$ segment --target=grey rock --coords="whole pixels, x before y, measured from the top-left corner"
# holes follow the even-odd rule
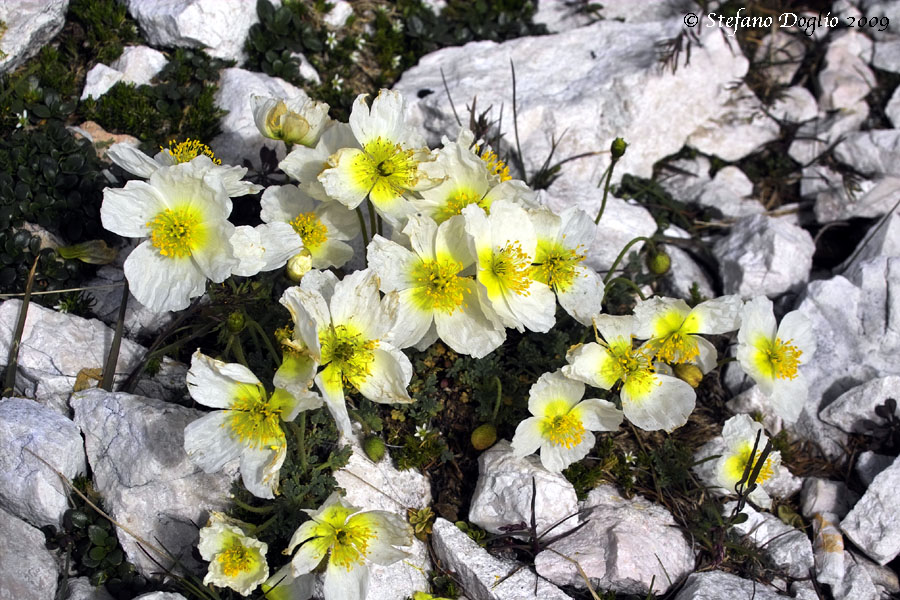
[[[598,225],[597,235],[592,245],[587,250],[586,265],[600,272],[610,267],[623,247],[636,237],[643,236],[649,237],[656,231],[657,225],[651,214],[644,208],[615,197],[610,192],[603,215]],[[550,188],[539,192],[538,197],[544,206],[557,213],[572,205],[579,208],[595,218],[602,202],[602,193],[598,193],[596,185],[588,182],[561,179],[556,181]],[[631,248],[637,252],[644,244],[639,242]]]
[[[221,71],[218,90],[215,97],[215,103],[218,108],[228,111],[221,121],[222,132],[212,140],[211,145],[220,159],[227,164],[242,165],[244,159],[248,159],[259,169],[259,151],[264,146],[274,149],[280,161],[285,155],[285,143],[263,137],[255,123],[250,102],[250,96],[255,95],[291,98],[304,95],[303,91],[279,78],[236,68],[229,68]]]
[[[69,592],[65,600],[114,600],[105,587],[96,587],[92,585],[87,577],[78,577],[74,578],[70,578],[65,582]]]
[[[122,55],[109,66],[121,72],[124,81],[132,83],[138,86],[149,84],[153,78],[164,68],[168,60],[162,52],[147,46],[128,46],[123,49]]]
[[[646,595],[651,589],[656,594],[661,594],[694,570],[695,558],[690,545],[685,539],[672,516],[666,509],[639,496],[629,500],[622,497],[613,486],[602,485],[591,491],[582,508],[590,512],[583,517],[589,523],[573,534],[555,543],[536,557],[535,566],[538,573],[559,586],[568,585],[585,588],[585,583],[578,569],[580,567],[596,589],[610,590],[619,593]],[[577,565],[563,557],[575,560]]]
[[[863,561],[868,562],[863,558],[845,550],[844,555],[844,562],[845,570],[842,580],[832,585],[831,590],[836,600],[881,600],[881,595],[875,585],[869,572],[864,565]]]
[[[0,73],[9,73],[33,56],[63,28],[69,0],[19,0],[15,2],[5,2],[0,5],[0,20],[6,24],[6,30],[0,38]]]
[[[137,597],[133,600],[188,600],[182,595],[175,592],[151,592]]]
[[[890,210],[896,202],[896,197],[900,189],[900,176],[880,176],[873,180],[867,179],[849,181],[839,175],[832,183],[831,188],[816,195],[814,210],[817,222],[824,223],[858,217],[870,218],[881,216]]]
[[[411,103],[410,126],[422,126],[430,144],[436,147],[442,135],[454,136],[458,126],[442,83],[442,68],[457,108],[477,97],[479,110],[492,106],[492,118],[499,118],[501,103],[505,108],[500,126],[508,141],[513,139],[510,85],[497,85],[509,81],[510,58],[528,57],[516,62],[518,133],[528,174],[536,172],[550,153],[552,137],[560,142],[553,157],[563,158],[589,152],[605,151],[617,135],[629,141],[652,139],[653,144],[632,144],[614,171],[614,183],[625,173],[650,178],[654,162],[679,150],[693,133],[701,142],[727,138],[719,129],[736,117],[737,91],[729,89],[729,83],[744,76],[748,62],[739,52],[731,52],[723,36],[709,29],[701,30],[703,46],[693,46],[689,66],[682,55],[677,70],[660,68],[655,44],[683,31],[682,17],[667,21],[635,24],[607,20],[554,35],[518,38],[501,44],[485,41],[444,49],[425,56],[394,85]],[[585,158],[564,164],[561,178],[597,183],[609,160]],[[760,136],[749,132],[745,139],[730,139],[730,155],[752,152]],[[616,39],[616,44],[597,45],[597,39]],[[425,88],[436,92],[419,99],[416,94]],[[754,125],[765,132],[764,119]]]
[[[125,0],[129,13],[137,20],[145,37],[151,45],[162,47],[178,47],[201,48],[214,57],[239,61],[244,59],[243,46],[251,26],[258,22],[255,0],[231,0],[227,3],[216,0],[186,0],[178,2],[160,2],[156,0]]]
[[[538,534],[541,534],[557,522],[570,517],[565,523],[554,530],[560,533],[579,524],[577,499],[574,487],[560,474],[550,472],[543,468],[537,455],[531,455],[520,459],[515,456],[508,441],[500,439],[494,446],[483,452],[479,459],[479,476],[470,506],[469,521],[492,533],[503,533],[502,527],[521,523],[530,524],[532,515],[532,479],[535,483],[536,495],[534,502],[534,509]]]
[[[666,244],[661,247],[669,256],[671,260],[670,270],[663,276],[661,281],[664,293],[669,296],[690,299],[692,286],[696,283],[699,293],[707,298],[711,298],[715,296],[710,275],[694,259],[690,253],[673,244]],[[662,234],[667,237],[686,239],[691,239],[689,233],[675,226],[670,225]]]
[[[880,420],[875,414],[875,408],[884,403],[887,398],[895,398],[900,387],[900,376],[891,375],[874,379],[845,392],[821,411],[820,416],[822,420],[848,433],[865,433],[869,430],[864,425],[864,420]],[[896,410],[895,414],[900,415],[900,410]]]
[[[844,135],[841,142],[834,147],[834,155],[839,161],[852,167],[857,171],[865,175],[900,175],[900,130],[883,129],[851,132]]]
[[[805,533],[786,524],[770,513],[759,512],[746,504],[741,512],[748,516],[747,520],[734,526],[735,531],[751,540],[776,568],[788,576],[795,578],[807,578],[814,566],[814,559],[812,543]],[[735,500],[724,505],[724,514],[732,514],[737,505]]]
[[[86,472],[86,463],[80,430],[73,422],[55,411],[32,400],[20,398],[11,398],[0,401],[0,507],[37,527],[48,525],[61,527],[63,514],[68,508],[67,492],[57,474],[35,455],[46,461],[70,481],[77,475]]]
[[[893,464],[875,477],[860,500],[841,522],[841,528],[846,536],[850,539],[871,558],[883,566],[900,553],[900,521],[896,517],[896,491],[900,485],[900,461],[895,460]]]
[[[330,29],[339,29],[343,27],[348,19],[353,15],[353,9],[350,3],[346,0],[337,0],[332,3],[332,7],[322,20]]]
[[[790,84],[798,70],[805,54],[805,44],[798,38],[779,29],[775,29],[772,33],[767,34],[761,39],[754,56],[754,62],[761,65],[758,68],[761,74],[765,75],[770,82],[785,85]]]
[[[900,88],[894,90],[894,92],[884,110],[885,114],[895,128],[900,127]],[[898,43],[898,49],[900,49],[900,43]]]
[[[735,600],[782,600],[790,596],[777,593],[776,589],[765,584],[744,579],[737,576],[719,571],[710,571],[699,573],[694,573],[688,577],[687,582],[673,600],[720,600],[724,599]]]
[[[794,123],[802,123],[816,118],[818,114],[818,108],[815,97],[806,88],[799,86],[793,86],[783,91],[776,99],[770,108],[770,113],[776,120]]]
[[[869,114],[869,108],[867,103],[861,100],[855,104],[842,110],[829,113],[822,111],[816,119],[802,125],[798,129],[788,151],[789,156],[799,163],[805,166],[812,163],[822,155],[846,133],[858,130]]]
[[[688,203],[695,201],[700,195],[704,188],[711,180],[709,175],[710,167],[710,161],[701,154],[696,157],[680,159],[665,164],[657,181],[664,190],[677,200]]]
[[[825,57],[825,67],[819,72],[817,80],[820,90],[819,101],[821,109],[830,110],[850,108],[863,99],[876,84],[875,76],[867,64],[868,59],[872,53],[872,41],[866,35],[854,28],[842,31],[832,36]]]
[[[814,514],[811,524],[812,529],[816,571],[815,572],[815,580],[822,584],[832,585],[839,584],[843,579],[846,571],[844,545],[843,536],[838,528],[839,519],[834,513],[823,512]]]
[[[873,54],[871,65],[879,69],[895,73],[900,73],[900,40],[895,39],[889,40],[879,40],[874,43]]]
[[[494,557],[472,540],[454,524],[442,518],[437,518],[433,526],[432,544],[435,554],[445,570],[454,573],[467,597],[476,600],[566,600],[571,598],[555,586],[513,561]]]
[[[0,538],[3,542],[0,546],[0,600],[46,600],[54,598],[57,590],[58,564],[55,556],[45,548],[45,536],[41,531],[0,508]]]
[[[186,569],[195,570],[198,565],[190,555],[198,539],[198,526],[206,522],[209,510],[226,510],[230,487],[237,470],[236,461],[228,464],[223,472],[207,475],[191,463],[183,447],[185,426],[205,414],[199,411],[153,399],[122,393],[113,393],[92,389],[73,395],[72,402],[76,422],[84,433],[88,459],[93,470],[94,481],[109,513],[114,519],[145,540],[144,546],[158,543],[180,558]],[[138,540],[120,529],[119,542],[131,562],[145,575],[159,571],[160,567],[148,558],[140,548]],[[172,566],[172,561],[162,556],[154,556],[165,567]]]
[[[761,215],[740,218],[733,226],[729,234],[714,245],[714,254],[720,259],[720,269],[724,294],[738,294],[745,298],[763,294],[771,296],[798,289],[808,281],[815,247],[812,237],[806,230],[780,219]]]
[[[119,71],[99,62],[86,74],[85,85],[80,99],[83,101],[89,98],[98,99],[123,78],[123,74]]]
[[[72,391],[77,375],[84,369],[103,368],[115,332],[100,321],[57,312],[33,303],[29,307],[19,350],[18,362],[19,366],[15,389],[16,393],[54,408],[63,414],[68,415],[68,398]],[[184,380],[187,368],[164,357],[159,372],[154,377],[141,379],[136,388],[138,392],[165,398],[182,398],[186,391]],[[0,304],[0,355],[7,356],[21,304],[21,300],[9,300]],[[146,352],[143,347],[123,337],[116,366],[115,384],[121,383]]]
[[[406,470],[400,471],[393,467],[390,457],[386,455],[380,462],[376,463],[367,458],[352,438],[353,452],[346,466],[334,473],[338,486],[346,491],[345,501],[351,505],[366,510],[385,510],[405,517],[408,508],[420,509],[431,505],[431,494],[429,480],[416,470]],[[409,557],[388,566],[370,564],[367,600],[394,600],[413,596],[413,592],[428,589],[429,582],[426,575],[431,569],[427,546],[415,537],[412,546],[405,549],[410,553]]]
[[[857,562],[864,567],[881,595],[900,593],[900,580],[897,573],[889,567],[879,565],[851,551],[850,553]]]
[[[849,490],[844,482],[814,477],[807,477],[803,483],[801,498],[802,515],[808,519],[812,518],[815,513],[833,513],[839,518],[843,518],[849,511],[852,505],[858,499],[854,493]]]
[[[558,33],[585,26],[589,24],[596,19],[590,15],[580,12],[574,7],[562,2],[542,2],[538,3],[537,10],[532,19],[535,24],[541,24],[545,25],[550,33]]]
[[[724,111],[719,117],[710,119],[689,136],[686,143],[701,152],[718,157],[730,162],[736,161],[752,153],[765,144],[779,138],[780,128],[777,122],[767,115],[761,102],[745,83],[732,90],[732,94],[723,105]]]
[[[321,84],[321,78],[318,72],[303,53],[297,52],[291,55],[298,60],[299,64],[298,70],[300,77],[307,80],[316,85]]]
[[[871,451],[863,451],[857,458],[855,466],[855,471],[863,484],[869,486],[877,475],[889,467],[894,461],[894,457],[876,453]]]
[[[781,431],[784,427],[783,419],[775,414],[771,409],[770,402],[760,389],[746,373],[738,366],[731,362],[726,370],[725,384],[736,396],[726,403],[727,408],[734,414],[758,414],[762,416],[762,422],[766,431],[774,435]],[[730,356],[734,355],[733,351],[729,351]]]
[[[815,588],[811,582],[801,580],[792,582],[790,586],[790,591],[794,599],[795,600],[821,600],[820,595],[816,592]]]
[[[726,217],[740,217],[763,213],[765,209],[762,204],[752,197],[753,189],[753,184],[739,168],[734,166],[726,166],[718,171],[711,181],[705,185],[695,201],[702,206],[714,209]]]

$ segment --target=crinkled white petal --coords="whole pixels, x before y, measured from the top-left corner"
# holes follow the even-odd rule
[[[604,294],[604,284],[599,275],[591,269],[578,265],[575,269],[575,275],[571,284],[564,290],[557,290],[557,299],[564,310],[582,325],[591,326],[593,318],[601,313]]]
[[[661,328],[659,320],[669,313],[678,313],[681,323],[692,311],[685,301],[681,299],[654,296],[644,300],[639,298],[633,311],[634,335],[639,339],[648,339],[654,337],[661,337],[673,332],[670,327]],[[667,319],[665,324],[669,325]]]
[[[540,454],[542,465],[549,471],[556,473],[560,473],[571,464],[584,458],[592,449],[596,441],[595,437],[590,431],[586,431],[579,443],[571,447],[549,443],[545,440],[541,447]]]
[[[259,380],[247,367],[237,363],[227,363],[212,358],[203,354],[198,350],[192,356],[191,366],[186,377],[188,391],[193,399],[207,406],[215,408],[229,408],[236,398],[242,384],[248,384],[252,386],[262,385]]]
[[[568,364],[562,367],[563,374],[570,378],[604,389],[611,389],[618,381],[618,377],[613,376],[610,370],[603,368],[615,360],[607,349],[596,343],[592,342],[579,345],[569,350],[566,357]]]
[[[295,286],[285,290],[279,302],[287,308],[291,315],[294,323],[294,336],[302,341],[309,350],[313,358],[319,359],[321,355],[319,332],[332,325],[329,309],[325,300],[319,292],[305,289],[301,286]],[[315,271],[310,271],[303,279],[307,277]]]
[[[295,185],[283,185],[281,186],[270,186],[263,192],[260,202],[261,209],[260,216],[261,220],[267,223],[282,222],[289,222],[296,218],[299,214],[313,212],[315,204],[312,198],[303,192]]]
[[[207,278],[190,257],[172,258],[163,257],[148,241],[144,241],[131,252],[125,262],[123,268],[132,295],[144,306],[155,312],[183,310],[189,306],[192,298],[202,295],[205,291]]]
[[[717,352],[713,344],[704,338],[699,336],[693,336],[700,354],[693,361],[700,369],[704,375],[713,370],[717,364]]]
[[[327,600],[365,600],[367,596],[369,577],[368,567],[364,565],[354,565],[350,570],[333,564],[329,561],[324,577],[323,594]]]
[[[740,324],[741,314],[743,303],[739,295],[727,295],[702,302],[692,309],[689,320],[697,325],[688,333],[722,334],[737,330]]]
[[[798,371],[794,379],[780,379],[776,381],[769,398],[776,415],[780,417],[787,423],[793,423],[798,420],[808,397],[808,384],[802,372]]]
[[[352,426],[346,404],[340,370],[330,363],[315,377],[316,384],[323,397],[325,404],[335,421],[339,434],[349,438],[352,434]]]
[[[160,191],[144,181],[130,181],[122,188],[105,188],[103,202],[100,210],[101,222],[104,228],[114,233],[127,237],[144,237],[151,233],[147,223],[168,207]]]
[[[547,405],[564,402],[568,410],[577,404],[584,395],[585,387],[583,382],[567,378],[561,370],[544,373],[539,378],[531,387],[529,392],[528,409],[533,415],[542,417],[547,415]]]
[[[815,353],[817,345],[816,336],[812,328],[812,323],[808,317],[799,311],[791,311],[783,317],[777,331],[776,337],[787,343],[790,339],[790,344],[794,346],[802,352],[799,363],[804,364],[808,363]]]
[[[475,291],[477,283],[467,279],[462,285],[470,291],[465,296],[470,299],[465,305],[449,314],[444,312],[435,312],[434,317],[437,334],[443,342],[456,352],[478,358],[484,357],[502,344],[506,337],[506,333],[504,329],[498,327],[485,316]]]
[[[379,287],[380,281],[375,271],[370,268],[349,274],[335,286],[335,291],[330,303],[330,311],[333,324],[351,326],[358,331],[367,339],[380,339],[392,328],[394,321],[383,311]]]
[[[132,145],[127,143],[115,143],[107,149],[106,156],[114,163],[126,171],[139,177],[148,178],[163,165],[138,149]]]
[[[311,573],[298,576],[293,575],[290,562],[282,567],[261,585],[266,600],[307,600],[312,597],[315,585],[315,577]]]
[[[621,395],[623,410],[625,417],[636,426],[647,431],[664,430],[669,432],[685,424],[695,405],[696,395],[692,387],[682,380],[667,375],[655,374],[656,383],[652,386],[651,391],[642,397],[634,397],[629,393],[627,384],[622,388]]]
[[[594,398],[590,398],[582,401],[572,408],[570,412],[574,417],[578,418],[586,429],[594,431],[614,431],[618,429],[624,418],[623,412],[615,407],[615,405],[608,401]]]
[[[241,454],[240,469],[244,486],[255,496],[262,498],[273,498],[279,487],[279,472],[286,456],[286,443],[276,448],[244,448]]]
[[[629,315],[613,316],[615,315],[599,314],[594,319],[594,324],[601,337],[609,344],[613,344],[618,340],[631,340],[632,334],[635,328],[635,318]]]
[[[516,456],[523,457],[534,453],[540,448],[543,442],[542,428],[541,426],[542,418],[536,417],[529,417],[519,423],[517,427],[511,443],[512,450]]]
[[[328,158],[325,169],[318,176],[318,180],[321,184],[327,196],[343,204],[350,209],[354,209],[362,203],[371,190],[365,180],[359,178],[354,165],[361,160],[369,160],[362,150],[351,148],[343,148]]]
[[[367,264],[377,275],[383,292],[408,289],[416,285],[412,278],[412,269],[421,261],[414,253],[398,244],[379,235],[375,235],[367,247]]]
[[[744,304],[741,316],[741,324],[738,334],[738,344],[753,344],[759,337],[774,340],[777,331],[772,302],[766,296],[757,296]]]
[[[413,401],[408,394],[407,387],[411,379],[412,367],[408,358],[399,350],[384,342],[379,342],[379,346],[373,350],[373,361],[371,367],[371,374],[361,381],[354,382],[359,392],[365,397],[375,402],[384,403],[409,403]]]
[[[207,473],[214,473],[220,471],[225,464],[238,458],[241,454],[244,448],[241,443],[231,436],[228,411],[215,411],[188,424],[184,431],[184,449],[191,461]]]

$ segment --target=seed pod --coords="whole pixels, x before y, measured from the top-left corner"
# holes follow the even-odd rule
[[[485,450],[493,445],[497,439],[497,431],[495,426],[490,423],[485,423],[476,428],[471,435],[471,441],[472,445],[475,449],[480,451]]]

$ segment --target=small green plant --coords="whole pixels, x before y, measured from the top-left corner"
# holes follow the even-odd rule
[[[897,403],[894,398],[888,398],[881,404],[875,407],[874,412],[879,421],[864,419],[861,425],[872,438],[872,451],[894,455],[900,452],[900,420],[896,413]]]
[[[83,34],[86,38],[82,45],[88,58],[107,64],[119,58],[125,45],[137,44],[141,42],[136,23],[127,16],[127,6],[114,0],[72,0],[69,5],[69,20],[80,25]]]

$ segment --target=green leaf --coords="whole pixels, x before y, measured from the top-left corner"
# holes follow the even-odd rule
[[[92,543],[97,546],[101,546],[104,545],[108,537],[108,533],[102,528],[96,525],[92,525],[88,527],[88,536]]]
[[[94,560],[98,561],[102,561],[107,555],[107,549],[100,546],[96,546],[91,548],[89,552],[89,557]]]

